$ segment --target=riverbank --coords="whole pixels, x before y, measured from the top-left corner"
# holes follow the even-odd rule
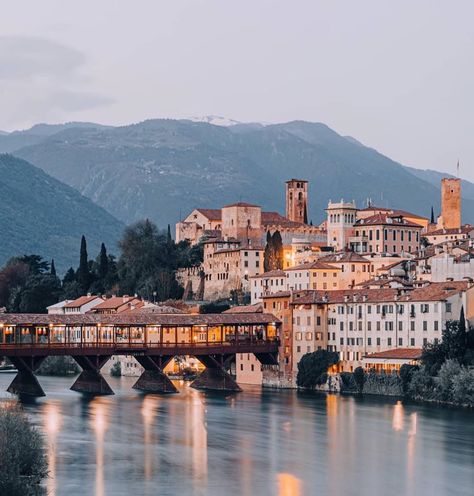
[[[243,386],[243,392],[229,395],[195,391],[182,381],[175,381],[179,394],[165,396],[144,395],[131,389],[136,377],[107,378],[116,395],[89,399],[69,390],[73,378],[42,376],[41,383],[47,395],[24,406],[29,417],[45,436],[50,477],[45,484],[50,496],[81,496],[85,494],[123,496],[133,494],[153,496],[158,486],[162,495],[183,494],[211,496],[253,494],[263,495],[290,494],[297,496],[314,493],[356,495],[376,492],[389,496],[424,494],[449,495],[471,495],[474,428],[471,412],[402,402],[392,397],[321,394]],[[0,396],[5,398],[10,376],[0,376]]]

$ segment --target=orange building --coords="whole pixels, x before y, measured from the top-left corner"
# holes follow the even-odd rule
[[[461,180],[457,178],[443,178],[441,182],[441,215],[438,221],[438,228],[445,229],[459,229],[461,225]]]

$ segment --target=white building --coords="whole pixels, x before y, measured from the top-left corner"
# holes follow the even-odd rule
[[[104,302],[104,300],[102,297],[95,295],[89,295],[85,296],[82,296],[76,299],[65,304],[63,308],[64,310],[64,314],[81,314],[86,313],[96,306]]]
[[[287,272],[282,270],[274,270],[250,277],[251,304],[253,304],[261,302],[263,295],[286,290],[287,288]]]
[[[52,305],[51,305],[47,307],[47,312],[48,314],[52,314],[61,315],[65,313],[64,306],[74,300],[64,300]]]
[[[351,371],[362,364],[363,357],[368,354],[396,348],[420,348],[427,343],[441,340],[442,332],[448,320],[458,320],[463,306],[467,320],[474,315],[474,285],[468,282],[447,282],[443,283],[433,283],[410,290],[394,288],[332,291],[328,292],[316,291],[307,291],[295,296],[291,302],[293,310],[293,345],[295,366],[308,349],[312,351],[320,347],[339,352],[343,369]]]

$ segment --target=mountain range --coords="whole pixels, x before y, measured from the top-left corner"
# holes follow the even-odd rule
[[[315,223],[322,221],[328,200],[354,200],[362,207],[369,198],[374,205],[399,208],[429,217],[432,205],[437,213],[440,208],[440,179],[446,175],[439,172],[405,167],[353,138],[340,135],[324,124],[299,121],[268,125],[253,123],[246,124],[216,116],[190,120],[155,119],[120,127],[104,126],[92,123],[40,124],[27,130],[0,134],[0,152],[7,152],[30,163],[3,157],[3,187],[13,188],[3,200],[4,213],[19,210],[7,233],[13,234],[12,226],[21,220],[24,237],[1,247],[3,256],[34,249],[50,256],[60,251],[65,264],[70,257],[66,250],[77,251],[77,237],[87,228],[94,248],[101,240],[114,245],[124,224],[148,217],[163,228],[183,217],[195,207],[216,208],[239,200],[259,204],[267,210],[284,211],[284,182],[293,177],[309,180],[309,218]],[[474,184],[463,180],[463,221],[474,222]],[[40,211],[44,206],[43,223],[36,223],[33,217],[27,227],[27,212]],[[23,200],[22,211],[16,197],[19,193]],[[50,242],[55,233],[63,242]],[[46,202],[56,198],[56,209]],[[24,189],[29,180],[36,188]],[[45,184],[50,188],[46,196],[43,191]],[[76,206],[70,209],[72,197]],[[44,204],[35,200],[41,196]],[[19,180],[14,184],[15,173]],[[55,217],[47,218],[54,211]]]
[[[438,213],[440,206],[439,181],[443,174],[405,167],[353,138],[340,135],[323,124],[298,121],[272,125],[242,124],[229,120],[233,125],[222,126],[188,120],[157,119],[120,127],[107,127],[89,123],[34,127],[27,131],[0,136],[0,151],[9,151],[39,167],[47,173],[72,187],[126,224],[147,216],[163,227],[178,220],[195,207],[214,208],[239,200],[261,204],[265,209],[282,211],[284,207],[284,181],[292,177],[307,179],[310,183],[309,217],[316,223],[322,221],[328,200],[355,200],[360,207],[370,198],[375,205],[401,208],[429,217],[432,205]],[[464,220],[474,222],[474,185],[464,181]]]

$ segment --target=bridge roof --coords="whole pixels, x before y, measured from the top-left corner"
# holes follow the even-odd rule
[[[281,323],[274,315],[266,313],[186,314],[127,313],[119,314],[90,314],[68,315],[46,314],[0,314],[0,325],[39,325],[93,325],[97,324],[110,325],[153,325],[172,326],[215,325],[252,325]]]

